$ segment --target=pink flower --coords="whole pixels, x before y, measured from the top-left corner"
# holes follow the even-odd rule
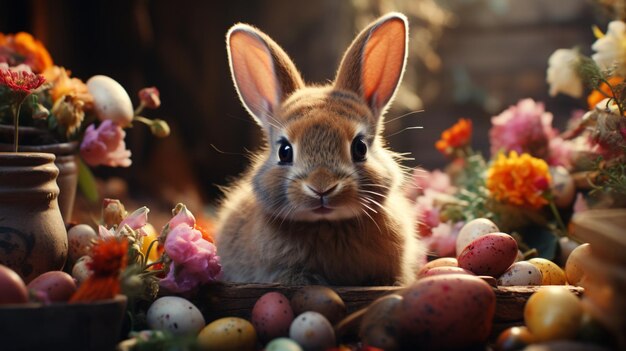
[[[143,231],[143,227],[147,224],[147,216],[150,210],[145,206],[136,210],[125,218],[121,222],[118,227],[118,234],[123,229],[125,225],[128,225],[132,230],[136,231],[138,230],[142,236],[148,235]]]
[[[179,225],[184,224],[188,225],[190,227],[195,227],[196,220],[193,214],[186,207],[186,206],[181,204],[180,210],[168,223],[170,230],[173,229]]]
[[[104,120],[96,130],[93,124],[89,126],[85,132],[85,135],[80,147],[80,153],[82,158],[88,165],[93,166],[104,165],[112,167],[127,167],[131,165],[132,161],[130,160],[131,152],[127,149],[124,141],[125,133],[123,129],[109,120]]]
[[[510,107],[499,115],[491,118],[492,127],[489,133],[492,155],[496,155],[500,151],[507,153],[510,151],[515,151],[519,154],[524,153],[530,153],[532,156],[540,158],[547,158],[549,151],[549,139],[556,135],[556,131],[552,127],[553,114],[545,112],[543,103],[537,103],[531,99],[525,99],[518,102],[518,104]]]
[[[572,168],[572,160],[574,152],[574,145],[572,141],[566,140],[560,137],[555,137],[549,140],[549,156],[548,161],[549,165],[554,166],[562,166],[569,170]]]
[[[455,187],[451,184],[451,180],[448,174],[437,169],[431,172],[421,168],[416,168],[413,173],[413,182],[406,188],[405,194],[409,199],[414,200],[420,195],[421,195],[428,189],[430,189],[442,193],[451,194],[455,192]]]
[[[453,223],[451,222],[444,222],[446,223],[441,223],[432,229],[432,235],[424,239],[427,246],[431,252],[439,257],[444,257],[455,256],[456,250],[456,241],[458,234],[464,223],[464,222]]]
[[[439,209],[435,207],[434,200],[435,194],[437,193],[427,188],[423,196],[418,197],[416,203],[416,208],[419,234],[423,237],[430,236],[432,232],[432,229],[440,224],[440,216]]]
[[[140,90],[138,94],[139,98],[141,102],[145,107],[150,109],[154,109],[158,108],[161,104],[160,95],[159,90],[155,87],[148,87]]]
[[[215,281],[221,272],[221,266],[216,252],[216,248],[213,244],[202,238],[202,233],[185,223],[180,223],[169,232],[164,245],[165,252],[172,259],[167,276],[163,279],[159,281],[160,286],[174,293],[182,293],[187,292],[202,284]]]

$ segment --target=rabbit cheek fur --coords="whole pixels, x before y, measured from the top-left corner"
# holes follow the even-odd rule
[[[239,65],[247,57],[237,57],[237,40],[231,40],[235,29],[229,31],[229,56],[236,87],[245,106],[266,131],[268,147],[256,156],[248,173],[228,191],[218,214],[217,244],[223,267],[224,277],[226,281],[295,284],[374,285],[404,284],[413,280],[418,267],[424,260],[424,251],[416,235],[412,206],[400,190],[404,176],[392,152],[384,148],[380,128],[380,115],[395,91],[395,84],[379,104],[368,104],[362,95],[362,89],[351,89],[339,84],[326,87],[305,87],[287,56],[270,38],[252,27],[243,26],[246,44],[268,49],[268,57],[274,68],[265,76],[256,77],[257,72],[239,72],[252,65]],[[350,147],[357,137],[367,145],[366,159],[355,160]],[[293,153],[291,162],[282,162],[278,150],[287,141]],[[385,23],[384,17],[370,29]],[[263,87],[268,80],[277,86]],[[341,67],[337,80],[341,79]]]

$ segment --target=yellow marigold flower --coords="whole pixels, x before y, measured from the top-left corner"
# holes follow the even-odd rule
[[[520,155],[515,151],[511,151],[508,157],[501,152],[488,170],[486,185],[492,197],[499,201],[507,202],[519,206],[528,206],[534,208],[539,208],[549,203],[544,196],[545,191],[549,188],[551,181],[551,177],[547,163],[541,159],[533,157],[526,153]]]
[[[446,156],[453,154],[454,150],[465,146],[469,143],[472,133],[472,122],[468,119],[461,118],[451,127],[443,132],[440,140],[436,142],[435,147]]]
[[[54,64],[48,51],[42,43],[34,38],[31,34],[24,32],[20,32],[14,35],[0,35],[0,46],[7,46],[9,50],[15,52],[23,57],[23,62],[18,63],[24,63],[30,66],[33,72],[40,73]]]
[[[51,66],[43,72],[43,75],[47,81],[52,83],[52,88],[49,90],[54,104],[58,99],[67,95],[72,95],[89,107],[93,103],[93,98],[89,92],[85,83],[81,80],[77,78],[70,78],[71,72],[62,67],[56,66]]]

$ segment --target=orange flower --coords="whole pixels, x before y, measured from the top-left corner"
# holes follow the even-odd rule
[[[214,226],[212,222],[206,219],[200,217],[196,219],[196,224],[193,228],[200,231],[203,239],[211,243],[214,243],[214,239],[213,235],[214,231]]]
[[[51,66],[46,69],[43,74],[47,81],[52,83],[52,87],[50,91],[53,103],[57,101],[60,98],[66,95],[72,95],[89,107],[93,102],[93,98],[84,82],[77,78],[70,78],[71,72],[59,66]]]
[[[70,299],[70,302],[87,302],[112,298],[120,292],[120,283],[119,276],[122,270],[126,267],[128,250],[128,240],[121,238],[111,237],[100,241],[92,247],[91,255],[92,261],[88,264],[93,273],[79,288]]]
[[[0,45],[9,47],[8,48],[12,51],[23,57],[23,61],[17,62],[15,64],[24,63],[30,66],[35,73],[41,73],[49,67],[53,65],[52,59],[49,53],[43,44],[28,33],[21,32],[14,35],[0,35]]]
[[[613,97],[610,87],[605,83],[601,83],[598,89],[592,91],[588,96],[587,100],[589,109],[593,110],[597,104],[603,100],[608,97]],[[618,85],[624,81],[624,78],[615,76],[608,79],[610,86],[614,88]]]
[[[451,127],[443,132],[440,140],[436,142],[435,147],[446,156],[453,155],[454,150],[465,146],[469,143],[472,133],[472,122],[468,119],[461,118]]]
[[[487,178],[486,185],[492,197],[499,201],[503,201],[520,206],[528,206],[534,208],[539,208],[549,203],[548,200],[543,196],[545,191],[549,188],[551,182],[551,178],[547,164],[544,160],[533,157],[524,152],[521,156],[515,151],[511,151],[508,157],[502,153],[500,153],[487,172]]]

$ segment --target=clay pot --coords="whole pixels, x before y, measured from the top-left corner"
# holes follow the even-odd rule
[[[78,180],[78,166],[77,162],[78,146],[78,142],[54,143],[56,142],[44,143],[49,141],[48,134],[44,131],[30,127],[20,127],[20,140],[30,144],[24,146],[20,141],[19,152],[36,152],[51,153],[56,156],[55,164],[59,170],[57,181],[60,191],[58,199],[59,206],[64,223],[69,223],[72,218]],[[10,142],[13,137],[13,128],[0,125],[0,152],[12,152],[14,147]]]
[[[53,270],[61,270],[65,263],[68,250],[67,232],[59,210],[57,199],[60,190],[55,182],[60,170],[54,165],[55,155],[47,153],[8,153],[0,152],[0,263],[14,269],[27,283],[42,273]]]

